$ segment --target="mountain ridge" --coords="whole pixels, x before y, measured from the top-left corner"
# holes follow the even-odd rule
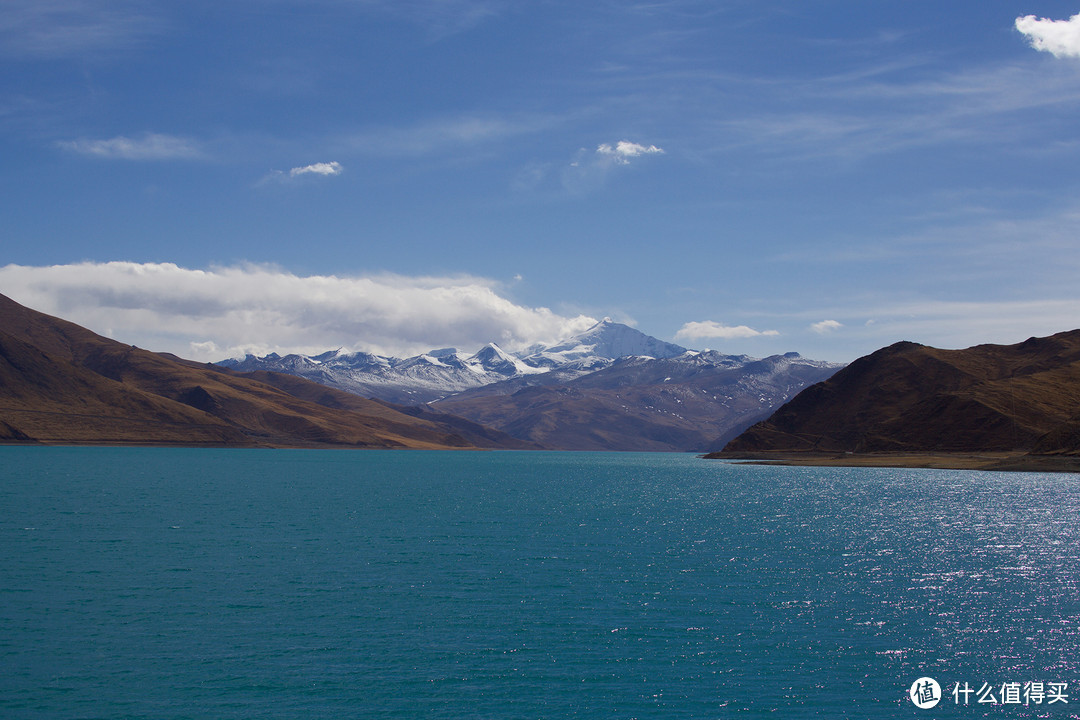
[[[0,442],[68,444],[136,444],[239,447],[281,447],[476,448],[452,427],[401,413],[388,406],[291,377],[288,382],[306,383],[306,392],[337,397],[344,409],[303,398],[272,385],[213,365],[206,365],[120,343],[64,320],[31,310],[0,294]]]
[[[491,341],[470,356],[453,348],[444,348],[405,358],[376,355],[364,352],[329,351],[313,356],[294,354],[283,356],[273,353],[260,357],[249,355],[242,359],[225,359],[216,364],[238,371],[264,370],[289,373],[347,391],[397,404],[413,405],[437,401],[452,395],[513,378],[525,378],[559,369],[568,378],[594,371],[623,356],[671,357],[686,352],[686,348],[656,339],[630,327],[605,318],[585,331],[552,345],[535,345],[517,353],[507,352]]]
[[[808,453],[942,452],[949,453],[998,452],[1080,456],[1080,329],[1010,345],[984,344],[961,350],[944,350],[908,342],[899,342],[858,359],[826,381],[808,387],[766,419],[748,429],[725,446],[721,455],[779,452]]]

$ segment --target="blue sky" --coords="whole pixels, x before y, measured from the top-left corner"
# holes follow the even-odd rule
[[[208,361],[244,351],[316,351],[345,346],[401,355],[450,344],[471,350],[492,339],[510,348],[553,339],[607,315],[684,346],[761,356],[793,349],[813,358],[846,361],[901,339],[948,347],[1017,340],[1080,327],[1080,19],[1080,3],[988,0],[947,2],[842,0],[590,2],[474,0],[188,0],[6,0],[0,19],[0,293],[128,342]]]

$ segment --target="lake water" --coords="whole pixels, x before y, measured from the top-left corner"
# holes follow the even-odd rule
[[[735,465],[672,454],[330,451],[0,447],[0,718],[717,718],[1076,717],[1080,706],[1080,476],[918,470],[794,468]],[[937,708],[921,711],[908,697],[909,687],[920,677],[934,677],[943,696]]]

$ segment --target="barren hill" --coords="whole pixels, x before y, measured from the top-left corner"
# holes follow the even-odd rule
[[[0,294],[0,442],[169,444],[222,446],[463,448],[474,446],[453,429],[432,420],[412,417],[385,405],[292,378],[282,386],[291,386],[293,392],[274,386],[272,376],[261,381],[222,369],[140,349],[105,338],[77,325],[27,308]]]
[[[1042,338],[1032,338],[1015,345],[981,345],[962,350],[943,350],[907,342],[894,344],[856,361],[827,380],[807,388],[767,419],[748,429],[724,448],[725,454],[781,451],[835,453],[900,452],[973,452],[1032,451],[1045,454],[1080,454],[1080,329]]]

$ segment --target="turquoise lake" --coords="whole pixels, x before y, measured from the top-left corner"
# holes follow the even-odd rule
[[[0,718],[784,718],[1077,717],[1080,703],[1080,476],[884,469],[789,468],[729,464],[678,454],[245,450],[0,447]],[[922,676],[937,679],[942,697],[936,708],[922,711],[908,698],[909,687]]]

